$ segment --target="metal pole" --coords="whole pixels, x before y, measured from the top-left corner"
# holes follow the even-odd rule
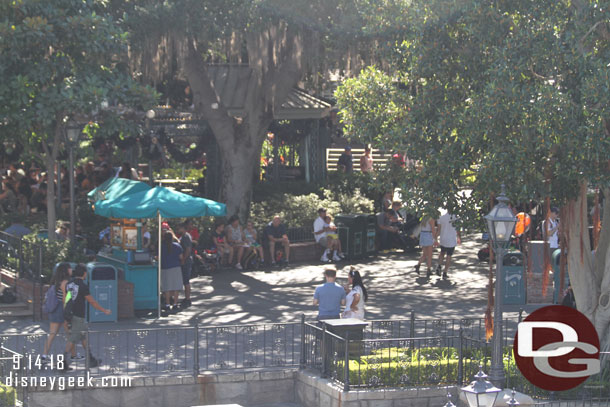
[[[460,325],[459,332],[458,354],[458,373],[457,382],[460,387],[463,383],[463,333],[463,329]]]
[[[306,361],[305,356],[306,358],[306,345],[305,340],[306,342],[305,329],[305,315],[301,313],[301,350],[300,365],[300,369],[304,369],[305,367]]]
[[[501,247],[496,247],[496,270],[495,289],[494,312],[494,324],[492,358],[489,378],[497,388],[504,388],[505,382],[505,378],[503,362],[503,327],[502,304],[502,291],[503,280],[502,265],[505,249]]]
[[[58,161],[56,161],[57,169],[56,180],[57,178],[57,185],[56,206],[59,214],[61,211],[62,198],[61,193],[61,163],[58,159]]]
[[[158,318],[161,318],[161,296],[160,292],[161,286],[161,255],[162,233],[162,219],[159,210],[158,212],[158,274],[157,283],[158,281],[157,295],[159,296],[158,301]]]
[[[349,330],[346,330],[345,332],[344,361],[344,391],[347,392],[350,390],[349,375]]]
[[[69,236],[71,244],[75,246],[75,202],[74,179],[74,165],[73,146],[70,142],[69,149],[69,166],[68,170],[69,176],[70,202],[69,200],[70,210],[70,227]]]
[[[327,355],[328,351],[327,350],[327,345],[326,325],[324,322],[323,327],[322,348],[322,373],[321,377],[324,378],[328,377],[327,372]]]
[[[196,321],[195,326],[195,330],[194,351],[194,374],[195,378],[198,377],[200,369],[199,358],[199,332],[198,321]]]

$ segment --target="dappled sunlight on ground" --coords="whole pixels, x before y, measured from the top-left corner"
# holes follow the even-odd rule
[[[91,329],[115,329],[148,326],[186,325],[198,322],[201,326],[208,325],[285,322],[298,322],[303,312],[307,319],[314,319],[318,311],[312,304],[313,293],[316,286],[323,283],[322,265],[296,265],[280,270],[251,271],[223,270],[208,276],[201,276],[192,280],[192,306],[174,315],[157,320],[155,311],[146,317],[115,323],[101,323],[91,324]],[[345,285],[350,264],[361,272],[370,297],[366,305],[366,319],[409,318],[412,310],[418,318],[444,318],[483,317],[486,305],[487,263],[479,263],[476,253],[484,244],[477,240],[481,235],[467,236],[464,243],[456,248],[448,280],[444,280],[434,274],[429,278],[425,278],[426,267],[422,265],[420,277],[413,271],[420,252],[388,254],[360,263],[338,265],[338,282]],[[2,332],[35,332],[41,324],[27,319],[11,321],[0,321]],[[434,254],[433,266],[437,266],[438,248]],[[46,331],[48,325],[42,324]]]

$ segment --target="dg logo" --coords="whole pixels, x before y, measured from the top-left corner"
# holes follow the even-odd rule
[[[574,309],[562,306],[549,306],[538,309],[521,322],[518,326],[513,349],[517,366],[526,379],[536,386],[549,391],[563,391],[576,387],[592,375],[600,372],[599,350],[600,346],[598,335],[593,325],[586,316]]]

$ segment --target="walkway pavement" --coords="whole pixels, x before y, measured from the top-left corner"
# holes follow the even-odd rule
[[[324,281],[321,265],[296,264],[282,270],[241,272],[231,270],[197,278],[192,281],[193,305],[178,314],[158,320],[152,316],[113,323],[91,323],[91,330],[110,330],[127,328],[190,325],[197,323],[201,326],[232,324],[282,322],[296,321],[303,312],[309,320],[315,318],[317,311],[312,304],[312,298],[315,287]],[[413,268],[419,256],[419,252],[382,255],[368,261],[342,264],[338,265],[339,283],[346,283],[350,264],[356,267],[361,273],[370,298],[366,304],[366,319],[409,318],[411,310],[415,312],[417,318],[483,318],[487,301],[486,292],[488,264],[479,262],[476,255],[483,243],[478,239],[480,235],[469,235],[456,250],[448,281],[434,275],[429,279],[415,275]],[[0,333],[33,333],[49,327],[46,323],[33,322],[29,319],[0,320]],[[435,264],[438,255],[435,250]],[[421,274],[425,276],[425,266]]]

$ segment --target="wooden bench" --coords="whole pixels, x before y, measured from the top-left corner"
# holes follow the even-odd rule
[[[308,241],[306,242],[290,243],[290,257],[289,262],[294,263],[317,263],[324,252],[323,248],[314,241]],[[271,257],[268,243],[263,245],[265,255],[266,263],[270,264]],[[283,246],[276,244],[276,250]]]

